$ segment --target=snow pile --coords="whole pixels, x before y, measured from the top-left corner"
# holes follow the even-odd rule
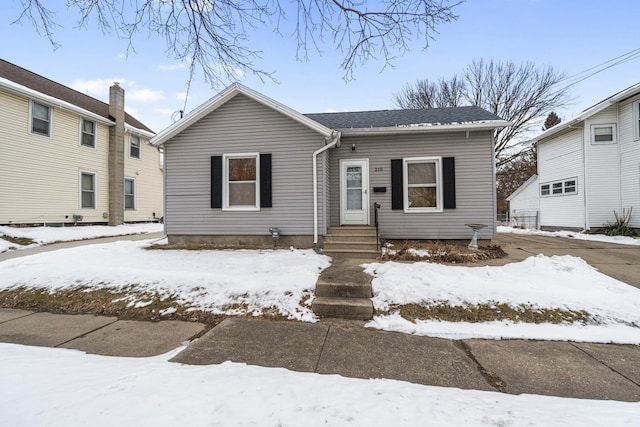
[[[104,237],[160,232],[163,231],[163,225],[156,223],[142,223],[140,224],[126,224],[118,226],[77,226],[55,227],[22,227],[18,228],[14,227],[0,226],[0,236],[7,236],[19,238],[29,238],[35,242],[31,245],[20,245],[12,243],[0,238],[0,253],[10,249],[21,249],[48,244],[55,242],[72,241]]]
[[[47,289],[51,291],[84,287],[95,289],[125,290],[130,287],[139,292],[157,293],[161,296],[174,296],[180,304],[215,313],[239,314],[246,311],[258,314],[265,308],[275,307],[284,315],[296,320],[315,321],[316,317],[310,309],[300,305],[300,300],[311,293],[320,272],[330,264],[328,257],[316,254],[313,250],[204,250],[200,251],[178,250],[145,250],[152,240],[137,241],[122,241],[106,244],[99,244],[59,250],[0,262],[0,290],[21,287]],[[229,308],[233,304],[237,309]]]
[[[571,238],[579,240],[595,241],[598,242],[640,246],[640,238],[629,237],[625,236],[608,236],[601,234],[588,234],[579,232],[563,231],[553,231],[553,232],[534,229],[523,229],[504,226],[497,226],[497,233],[509,233],[527,235],[536,235],[550,237],[556,237]]]
[[[614,426],[633,425],[640,417],[640,403],[575,399],[530,395],[508,395],[503,393],[426,386],[391,380],[367,380],[289,371],[279,368],[266,368],[228,362],[218,365],[199,366],[181,365],[166,361],[176,353],[150,358],[124,358],[89,355],[76,351],[0,344],[0,412],[3,424],[13,426],[106,426],[131,425],[168,426],[178,425],[201,426],[207,425],[232,426],[276,425],[283,426],[416,426],[420,425],[441,426],[571,426],[600,425]]]
[[[367,264],[365,271],[373,276],[374,307],[379,310],[388,310],[391,305],[417,304],[432,305],[443,303],[453,306],[505,303],[515,308],[522,305],[534,308],[562,309],[576,311],[584,310],[593,316],[594,324],[530,324],[507,321],[480,323],[421,321],[410,322],[395,314],[376,317],[368,326],[393,331],[450,338],[513,338],[570,340],[640,344],[640,289],[635,288],[600,273],[580,258],[569,256],[558,256],[548,257],[539,255],[520,262],[498,267],[473,267],[451,266],[421,262],[412,264],[391,262]]]

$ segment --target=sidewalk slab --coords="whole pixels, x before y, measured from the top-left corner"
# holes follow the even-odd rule
[[[640,401],[640,387],[582,351],[571,343],[560,342],[513,340],[493,341],[472,339],[463,341],[469,345],[474,356],[483,367],[496,373],[506,384],[506,392],[512,394],[535,394],[577,398],[604,400]]]
[[[399,333],[353,328],[344,328],[332,326],[329,331],[317,372],[324,374],[338,374],[344,376],[358,378],[388,378],[428,385],[495,391],[484,379],[474,363],[450,340],[428,337],[420,337]]]
[[[118,318],[89,315],[65,315],[46,313],[36,313],[0,324],[0,342],[5,342],[29,345],[55,347],[73,339],[115,322]]]
[[[305,372],[314,372],[322,350],[323,343],[329,327],[315,324],[279,321],[254,320],[235,318],[228,318],[197,340],[171,360],[173,362],[199,365],[218,364],[229,361],[269,367],[281,367],[291,370]]]
[[[12,320],[33,314],[33,312],[25,310],[15,309],[0,308],[0,323]]]
[[[600,361],[610,368],[619,373],[640,386],[640,346],[634,345],[601,344],[593,343],[574,343],[574,345]]]
[[[87,353],[126,357],[147,357],[163,354],[176,348],[204,330],[205,325],[201,323],[195,323],[176,321],[163,321],[157,322],[120,320],[100,329],[67,342],[59,347],[81,350]]]

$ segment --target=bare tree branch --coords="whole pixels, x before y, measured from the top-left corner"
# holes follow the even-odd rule
[[[252,49],[249,35],[258,27],[270,26],[278,34],[286,21],[285,9],[280,0],[67,0],[67,9],[78,11],[78,27],[97,25],[103,33],[116,35],[128,41],[130,50],[134,50],[134,37],[145,30],[166,39],[167,55],[173,59],[189,62],[192,80],[197,66],[202,69],[205,79],[214,86],[229,80],[237,80],[239,75],[253,74],[263,79],[273,79],[273,74],[254,64],[260,59],[262,52]],[[411,38],[423,38],[425,49],[436,32],[436,26],[458,19],[452,9],[461,2],[450,4],[448,0],[377,0],[373,6],[362,0],[295,0],[296,18],[293,34],[297,42],[296,59],[309,59],[309,48],[321,53],[326,38],[330,40],[332,48],[336,48],[345,55],[341,64],[345,79],[352,79],[355,67],[380,56],[386,65],[392,65],[393,58],[407,52]],[[27,19],[56,46],[52,30],[56,25],[55,12],[45,7],[56,0],[22,0],[22,13],[15,22]]]
[[[448,80],[441,79],[436,83],[426,80],[419,80],[413,85],[409,85],[402,91],[395,95],[394,101],[400,108],[427,108],[451,106],[474,105],[481,107],[512,123],[510,127],[496,129],[494,136],[497,165],[500,166],[507,163],[522,151],[526,151],[529,147],[525,144],[527,134],[539,125],[538,121],[553,110],[567,105],[571,100],[569,88],[559,86],[566,74],[555,71],[552,67],[536,67],[532,62],[525,62],[519,65],[509,62],[484,61],[480,59],[472,62],[464,71],[461,78],[455,75]]]

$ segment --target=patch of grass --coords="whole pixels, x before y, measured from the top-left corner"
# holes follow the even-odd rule
[[[4,240],[8,241],[12,243],[24,246],[29,245],[34,243],[35,242],[31,239],[26,237],[15,237],[3,235],[0,235],[0,238]]]
[[[466,245],[461,244],[447,243],[436,241],[414,240],[388,240],[385,244],[390,243],[392,252],[387,251],[380,259],[386,261],[423,261],[439,263],[464,263],[477,262],[490,259],[498,259],[507,256],[501,247],[496,245],[482,246],[475,250],[468,249]],[[428,257],[423,257],[416,254],[412,249],[430,252]]]
[[[404,319],[414,322],[418,320],[435,320],[453,322],[467,322],[474,323],[507,320],[526,323],[550,323],[557,324],[565,322],[570,323],[578,322],[586,325],[593,318],[585,311],[578,311],[558,309],[538,308],[527,305],[521,305],[514,307],[504,304],[482,304],[476,305],[454,306],[442,302],[428,305],[412,304],[390,306],[389,311],[377,311],[374,315],[382,315],[397,311]]]
[[[91,314],[117,317],[121,319],[158,321],[163,320],[176,320],[200,322],[213,326],[221,322],[225,317],[179,304],[173,297],[162,296],[158,294],[126,291],[99,290],[84,288],[77,288],[52,292],[42,289],[19,288],[0,291],[0,307],[21,309],[40,312],[47,312],[63,314]],[[160,310],[175,309],[174,313],[161,315]],[[143,307],[141,303],[136,308],[136,302],[145,302]]]

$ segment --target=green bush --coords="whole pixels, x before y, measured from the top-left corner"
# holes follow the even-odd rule
[[[621,215],[614,211],[615,221],[607,223],[601,230],[602,233],[608,236],[629,236],[631,237],[636,235],[635,231],[629,227],[630,219],[631,219],[632,207],[628,211],[624,208]]]

